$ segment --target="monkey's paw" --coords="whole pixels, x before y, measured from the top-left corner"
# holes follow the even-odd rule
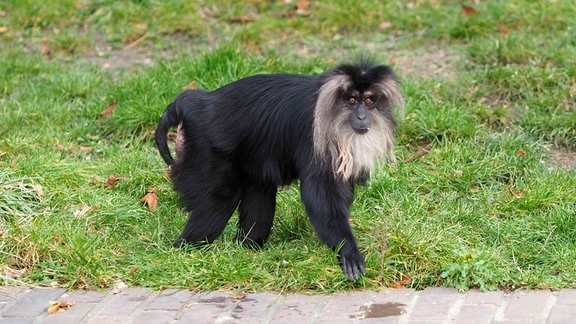
[[[351,280],[358,280],[361,276],[365,275],[365,261],[363,255],[356,249],[352,249],[349,251],[345,251],[341,250],[338,257],[340,266],[347,277]]]

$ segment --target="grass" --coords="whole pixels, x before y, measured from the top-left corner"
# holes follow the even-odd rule
[[[564,166],[550,163],[549,146],[573,153],[576,148],[576,26],[573,21],[576,9],[570,0],[556,0],[553,6],[540,1],[481,1],[466,13],[453,1],[314,1],[310,2],[230,1],[0,1],[0,259],[0,274],[4,284],[23,283],[81,288],[107,287],[119,279],[133,286],[286,291],[333,291],[401,286],[412,287],[446,286],[467,289],[563,288],[576,286],[576,173]],[[407,110],[398,135],[397,164],[382,166],[372,182],[357,190],[352,222],[359,244],[367,259],[367,276],[358,282],[346,281],[337,264],[335,255],[316,238],[299,199],[298,184],[279,193],[277,215],[271,239],[262,251],[246,250],[234,242],[234,217],[220,239],[206,249],[173,250],[171,244],[187,218],[177,203],[151,136],[163,108],[192,81],[200,88],[212,89],[254,73],[284,72],[317,74],[360,53],[366,53],[394,66],[402,78]],[[158,210],[149,211],[140,200],[151,186],[159,196]],[[120,179],[111,188],[105,184],[110,174]],[[114,108],[110,115],[101,115],[108,108]],[[449,53],[449,59],[433,53]]]

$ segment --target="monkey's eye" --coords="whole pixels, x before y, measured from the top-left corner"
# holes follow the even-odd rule
[[[350,97],[348,100],[349,104],[355,105],[357,103],[357,99],[354,97]]]
[[[367,105],[368,106],[373,104],[374,102],[375,101],[371,98],[365,98],[364,101],[365,105]]]

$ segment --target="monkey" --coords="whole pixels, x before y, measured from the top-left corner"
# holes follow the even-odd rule
[[[364,58],[357,62],[340,65],[317,76],[298,74],[259,74],[237,80],[213,91],[195,89],[182,92],[166,109],[162,115],[155,134],[155,140],[162,158],[171,168],[171,179],[180,202],[189,214],[187,222],[173,246],[178,248],[186,244],[207,244],[219,237],[235,210],[239,211],[237,239],[247,247],[261,248],[269,238],[274,220],[278,187],[285,186],[299,178],[300,184],[300,196],[311,224],[320,240],[336,252],[339,265],[347,279],[356,280],[365,275],[365,261],[348,222],[356,184],[365,184],[381,159],[394,158],[394,134],[397,124],[394,114],[396,108],[402,110],[404,106],[399,79],[389,66],[376,64]],[[172,158],[167,142],[167,131],[174,126],[178,127],[176,161]]]

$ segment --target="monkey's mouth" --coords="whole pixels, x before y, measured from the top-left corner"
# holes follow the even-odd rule
[[[354,131],[359,134],[364,134],[368,132],[370,128],[354,128]]]

